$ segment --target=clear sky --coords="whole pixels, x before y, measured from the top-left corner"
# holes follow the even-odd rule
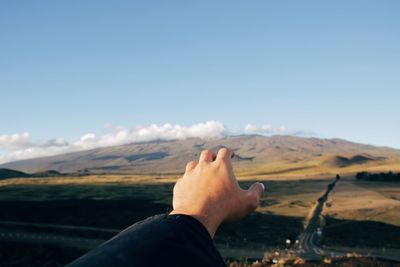
[[[123,126],[129,128],[139,125],[171,123],[189,127],[194,124],[214,120],[220,122],[231,132],[240,133],[248,123],[256,127],[267,125],[310,133],[318,137],[337,137],[359,142],[400,148],[400,1],[264,1],[186,1],[0,1],[0,86],[1,94],[0,117],[0,135],[7,136],[28,132],[32,141],[60,138],[72,143],[87,133],[102,135],[110,131],[105,125]]]

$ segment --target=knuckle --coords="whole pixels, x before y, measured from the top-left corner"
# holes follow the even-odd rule
[[[196,164],[195,161],[191,161],[186,164],[186,168],[189,168],[195,165]]]
[[[224,155],[228,154],[229,153],[229,149],[225,147],[221,147],[223,148],[220,148],[219,152],[223,154]]]
[[[200,157],[200,161],[206,161],[214,160],[215,158],[215,157],[214,153],[210,150],[207,149],[202,151]],[[200,163],[202,162],[198,162]]]
[[[191,161],[187,163],[185,169],[186,172],[190,171],[196,167],[197,163],[195,161]]]
[[[210,150],[206,149],[202,151],[201,154],[203,155],[207,155],[212,153]]]
[[[231,155],[231,150],[229,148],[223,147],[224,148],[220,148],[218,154],[222,157],[220,158],[224,158],[225,159]]]

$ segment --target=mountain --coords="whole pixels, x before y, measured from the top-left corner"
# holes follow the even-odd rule
[[[146,174],[181,174],[187,162],[191,160],[196,160],[203,149],[209,149],[215,152],[222,147],[229,147],[235,151],[234,165],[235,171],[243,175],[279,176],[286,175],[322,175],[334,173],[352,173],[362,170],[400,170],[400,150],[384,147],[378,147],[350,142],[340,139],[329,139],[307,138],[291,136],[274,136],[245,135],[241,136],[233,136],[215,140],[204,140],[196,138],[183,140],[142,142],[118,146],[100,148],[48,157],[19,161],[2,164],[0,168],[8,168],[31,173],[53,170],[64,173],[123,173]]]

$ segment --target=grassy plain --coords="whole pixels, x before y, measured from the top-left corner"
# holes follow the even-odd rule
[[[358,181],[348,178],[349,179],[344,179],[336,186],[335,191],[329,200],[330,205],[327,206],[324,210],[324,214],[335,218],[348,220],[367,221],[375,221],[387,223],[400,226],[400,183],[392,182],[374,182]]]
[[[11,179],[0,181],[0,209],[6,212],[0,214],[0,221],[17,221],[50,224],[85,226],[104,228],[123,229],[131,224],[154,214],[171,211],[172,191],[176,177],[151,177],[120,175],[95,175],[93,176],[40,178],[29,178]],[[288,237],[295,238],[302,230],[302,221],[308,207],[312,205],[313,200],[324,187],[325,181],[267,181],[266,185],[268,193],[263,197],[260,207],[255,214],[236,223],[223,226],[217,235],[216,240],[225,244],[247,246],[281,245]],[[241,181],[241,186],[245,188],[249,187],[252,181]],[[301,213],[297,207],[303,207]],[[307,194],[309,200],[304,200]]]
[[[261,180],[292,180],[305,179],[307,180],[314,179],[318,180],[333,177],[339,172],[341,176],[349,176],[353,177],[357,172],[363,171],[367,171],[371,173],[386,172],[390,170],[394,172],[400,172],[400,167],[399,160],[385,161],[375,161],[365,162],[361,164],[354,163],[346,166],[340,166],[333,160],[338,155],[325,155],[325,156],[305,158],[299,156],[300,160],[286,159],[283,155],[269,163],[254,164],[250,163],[234,167],[236,175],[244,180],[248,179],[252,180],[256,177]],[[351,157],[351,155],[344,155],[346,156]]]
[[[0,181],[0,223],[0,231],[9,229],[71,235],[107,239],[116,233],[100,230],[109,229],[116,231],[154,214],[171,211],[172,189],[178,176],[166,176],[120,175],[98,175],[8,179]],[[301,179],[261,178],[267,189],[256,212],[249,216],[235,223],[222,226],[215,237],[216,243],[233,247],[259,250],[268,247],[283,247],[287,238],[295,239],[303,228],[303,221],[316,201],[325,189],[331,176],[323,178]],[[398,232],[400,219],[400,184],[392,183],[360,182],[351,177],[342,177],[324,209],[324,216],[328,216],[325,242],[330,245],[362,246],[367,245],[385,245],[386,228]],[[246,189],[254,180],[250,176],[240,179],[241,186]],[[75,226],[76,228],[57,229],[50,225],[60,225]],[[81,227],[91,227],[101,229],[98,231],[84,231]],[[387,247],[399,247],[398,242],[391,242]],[[374,231],[374,236],[361,234],[369,231]],[[68,258],[78,254],[83,251],[65,255]],[[25,225],[13,224],[13,222],[23,222],[31,224]],[[44,251],[51,253],[48,246],[43,246]],[[6,243],[0,242],[6,251],[11,247],[4,247]],[[342,236],[336,233],[345,234],[346,238],[336,238]],[[387,227],[379,222],[392,224]],[[350,242],[346,241],[349,236],[353,237]],[[54,253],[61,253],[58,247]],[[49,228],[43,224],[50,224]]]
[[[36,201],[85,199],[100,200],[110,200],[127,199],[146,200],[164,205],[170,208],[173,186],[178,176],[157,176],[115,175],[101,175],[31,178],[20,178],[0,180],[0,200],[13,200]],[[342,178],[332,193],[324,210],[324,215],[350,220],[371,220],[384,222],[400,226],[400,184],[393,182],[373,182],[357,181],[351,176]],[[261,179],[266,187],[266,193],[263,197],[258,212],[279,215],[299,217],[305,217],[312,206],[324,190],[330,177],[323,179],[302,179],[298,180],[274,179]],[[254,180],[247,178],[239,179],[242,187],[247,188]]]
[[[3,180],[0,181],[0,200],[26,200],[24,201],[85,199],[104,200],[126,199],[130,198],[151,200],[152,202],[170,205],[172,198],[172,189],[177,177],[165,176],[107,175],[91,175],[89,176],[81,176],[34,178],[19,178]],[[258,210],[259,212],[289,216],[301,217],[305,216],[326,185],[327,179],[319,180],[315,179],[307,180],[284,180],[263,180],[266,187],[266,193],[262,199],[261,204]],[[248,188],[254,181],[247,179],[240,179],[240,183],[243,188]]]

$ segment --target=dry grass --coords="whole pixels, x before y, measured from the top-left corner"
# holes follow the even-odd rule
[[[135,187],[140,188],[141,192],[151,191],[153,195],[164,194],[163,201],[168,203],[171,193],[165,189],[160,190],[157,186],[166,185],[170,186],[174,184],[179,176],[121,175],[114,174],[112,175],[98,175],[39,178],[20,178],[0,180],[1,199],[13,198],[25,193],[31,195],[30,192],[40,188],[47,188],[50,193],[55,186],[58,190],[75,191],[64,195],[74,196],[80,194],[84,196],[92,194],[106,195],[109,189],[110,198],[114,197],[111,192],[115,192],[116,195],[121,196],[119,187],[123,189]],[[400,225],[400,185],[395,183],[364,182],[356,181],[350,176],[341,179],[328,201],[332,206],[324,208],[324,213],[338,218],[356,220],[375,220],[397,225]],[[306,217],[314,203],[325,189],[327,184],[327,179],[332,179],[334,171],[332,169],[332,175],[326,175],[322,180],[315,176],[305,180],[299,180],[295,176],[286,178],[277,176],[239,176],[245,188],[249,185],[251,180],[263,180],[267,188],[267,192],[263,199],[258,211],[263,212],[269,212],[280,215]],[[86,191],[80,188],[91,188]],[[304,172],[300,176],[307,176]]]
[[[328,154],[321,156],[315,156],[303,153],[296,155],[281,153],[270,159],[261,157],[260,159],[253,161],[234,161],[233,166],[237,177],[241,180],[287,180],[310,179],[321,179],[334,177],[338,172],[342,176],[353,176],[358,172],[365,171],[372,172],[388,172],[386,171],[400,172],[400,158],[397,154],[392,157],[385,160],[373,160],[359,164],[354,163],[347,166],[340,166],[332,162],[332,158],[339,156],[336,154]],[[89,176],[75,177],[62,177],[67,182],[76,183],[75,178],[82,180],[81,183],[91,182],[98,183],[105,183],[122,182],[127,183],[146,182],[144,183],[172,182],[182,175],[184,168],[184,161],[177,163],[171,162],[166,166],[157,171],[158,165],[153,166],[143,170],[139,168],[123,174],[94,174]],[[354,154],[339,154],[343,156],[350,158],[354,156]],[[39,181],[36,177],[34,181]],[[166,171],[170,169],[174,171]],[[16,181],[11,182],[16,184]]]
[[[343,176],[353,176],[358,172],[362,171],[375,172],[386,172],[390,170],[394,172],[400,172],[400,161],[387,161],[381,162],[377,161],[361,164],[357,164],[345,167],[341,167],[324,164],[330,156],[329,157],[315,158],[306,161],[301,161],[293,163],[283,160],[266,164],[243,166],[234,169],[238,177],[242,177],[242,179],[253,179],[256,177],[261,180],[280,179],[278,180],[314,179],[329,178],[339,173]]]
[[[328,215],[343,219],[356,220],[369,220],[385,222],[396,225],[400,225],[400,184],[387,182],[383,183],[375,182],[361,182],[347,179],[338,183],[332,196],[331,202],[332,206],[325,208],[324,213]]]
[[[108,175],[99,175],[77,176],[48,177],[34,178],[16,178],[10,179],[0,180],[0,186],[25,185],[104,185],[127,184],[125,185],[134,184],[150,184],[167,183],[176,182],[177,177],[170,176],[130,175],[106,174]]]

